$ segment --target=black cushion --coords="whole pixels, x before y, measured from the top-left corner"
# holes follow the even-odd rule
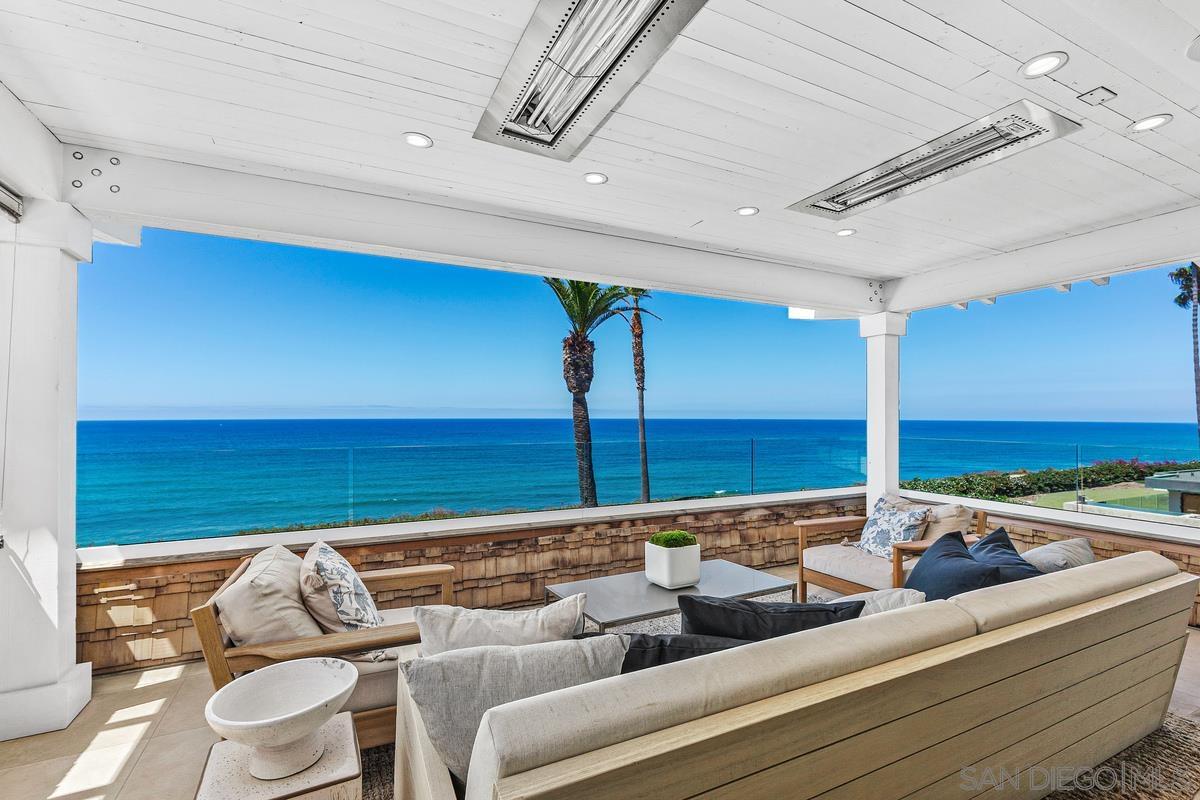
[[[998,565],[977,560],[970,552],[961,533],[955,532],[942,535],[921,555],[905,583],[905,587],[924,592],[926,601],[945,599],[966,592],[1006,582]]]
[[[624,657],[621,672],[625,673],[676,662],[740,646],[750,642],[743,640],[723,637],[688,634],[673,634],[661,635],[629,633],[629,647]]]
[[[681,595],[678,599],[681,612],[681,632],[753,641],[759,641],[808,629],[857,618],[865,606],[865,602],[857,601],[825,604],[768,602],[729,599],[699,595]]]
[[[1004,528],[1000,528],[969,547],[969,552],[977,561],[997,566],[1003,583],[1039,576],[1041,572],[1019,554]]]

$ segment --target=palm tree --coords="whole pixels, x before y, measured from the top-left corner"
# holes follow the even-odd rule
[[[586,397],[594,376],[594,357],[595,345],[590,337],[598,326],[612,317],[627,310],[623,304],[627,297],[625,287],[613,286],[603,288],[593,282],[545,278],[545,282],[554,292],[569,319],[570,331],[562,343],[563,378],[572,397],[572,412],[580,498],[580,506],[593,507],[598,504],[592,453],[590,419]]]
[[[631,328],[633,365],[638,402],[638,432],[641,478],[641,502],[645,503],[650,501],[647,443],[646,437],[644,396],[645,390],[645,360],[643,342],[644,330],[642,320],[642,312],[659,319],[659,317],[642,307],[642,303],[652,297],[648,290],[628,286],[626,290],[630,306],[630,316],[628,320]]]
[[[1195,395],[1197,414],[1198,437],[1200,437],[1200,269],[1194,261],[1187,266],[1176,269],[1169,276],[1180,290],[1174,301],[1179,307],[1191,310],[1191,325],[1193,352],[1193,364]]]

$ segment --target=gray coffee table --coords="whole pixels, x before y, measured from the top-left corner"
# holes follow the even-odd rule
[[[724,560],[702,560],[699,585],[676,590],[668,590],[650,583],[643,572],[627,573],[545,586],[546,602],[586,592],[585,617],[593,621],[602,633],[609,627],[668,615],[678,611],[678,596],[683,595],[706,595],[732,599],[747,598],[786,591],[791,591],[792,601],[796,600],[796,582]]]

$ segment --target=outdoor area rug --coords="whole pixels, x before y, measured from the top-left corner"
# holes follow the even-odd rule
[[[1095,770],[1077,779],[1077,785],[1089,787],[1056,792],[1047,796],[1052,800],[1194,800],[1200,790],[1200,722],[1169,713],[1164,726],[1141,741],[1110,759]],[[363,800],[393,800],[394,749],[392,744],[363,750]]]

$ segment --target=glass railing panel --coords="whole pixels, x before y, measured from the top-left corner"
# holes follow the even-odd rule
[[[866,446],[864,437],[826,438],[756,438],[752,441],[753,467],[753,492],[762,493],[855,486],[864,484],[866,479]]]
[[[1147,521],[1166,522],[1192,527],[1200,527],[1200,449],[1125,445],[1080,445],[1079,489],[1074,503],[1068,503],[1063,507],[1085,513]]]
[[[113,452],[80,451],[77,461],[76,539],[79,546],[176,540],[293,528],[299,525],[341,525],[350,518],[350,465],[348,448],[315,448],[269,449],[247,448],[201,449],[197,448]]]

